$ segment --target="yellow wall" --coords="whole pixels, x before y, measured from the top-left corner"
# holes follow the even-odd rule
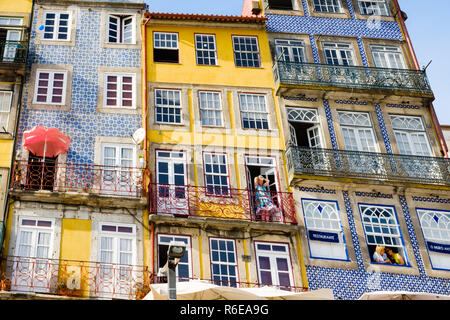
[[[197,25],[192,25],[182,26],[178,25],[168,26],[159,26],[151,23],[147,30],[147,68],[150,82],[158,82],[217,85],[272,88],[274,84],[272,69],[272,60],[269,47],[269,43],[267,34],[264,28],[257,29],[247,28],[236,28],[228,27],[230,24],[217,27],[204,27]],[[251,68],[235,67],[234,54],[232,43],[232,35],[240,35],[257,36],[260,49],[262,68]],[[179,46],[180,64],[166,63],[153,63],[153,32],[175,32],[179,34]],[[195,40],[195,34],[214,34],[216,37],[216,41],[218,61],[218,66],[198,66],[196,63]],[[156,23],[161,20],[155,20]]]
[[[62,222],[61,246],[60,257],[61,260],[90,261],[91,232],[92,224],[90,220],[67,219],[63,219]]]
[[[11,164],[11,160],[13,145],[13,140],[0,140],[0,167],[7,167],[9,168]]]
[[[17,12],[30,13],[32,8],[32,0],[3,0],[1,1],[0,2],[0,12]]]

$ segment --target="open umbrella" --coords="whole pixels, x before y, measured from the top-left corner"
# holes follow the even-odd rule
[[[301,292],[294,292],[282,290],[268,286],[253,288],[243,288],[243,290],[269,300],[334,300],[333,290],[329,289],[321,289],[309,291]]]
[[[24,147],[35,155],[43,158],[50,157],[55,157],[68,151],[71,139],[62,133],[59,129],[55,128],[46,128],[42,126],[38,125],[32,129],[24,132],[23,136],[24,140],[23,145]]]
[[[196,280],[185,282],[177,282],[177,300],[264,300],[264,298],[259,297],[256,295],[239,288],[220,286],[212,284],[207,281]],[[144,300],[152,299],[157,300],[168,300],[168,292],[167,283],[162,284],[151,284],[151,292]]]
[[[419,292],[395,291],[378,291],[376,292],[372,292],[364,293],[358,300],[450,300],[450,296]]]

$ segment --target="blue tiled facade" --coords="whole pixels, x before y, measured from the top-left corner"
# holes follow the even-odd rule
[[[101,12],[79,7],[76,18],[77,24],[76,29],[75,46],[63,45],[40,45],[36,43],[38,28],[35,18],[33,22],[31,34],[28,70],[31,70],[32,64],[50,64],[73,65],[71,104],[70,111],[33,110],[29,108],[28,91],[34,89],[29,86],[29,72],[25,91],[18,140],[18,149],[21,148],[23,132],[32,128],[37,125],[48,127],[56,127],[71,138],[70,148],[67,155],[67,162],[89,164],[94,163],[94,144],[96,136],[119,137],[130,137],[142,124],[142,116],[135,114],[121,114],[101,113],[97,112],[98,97],[99,67],[118,67],[141,68],[141,49],[119,48],[102,48],[100,44]],[[35,10],[34,15],[38,16],[38,10]]]
[[[346,239],[348,250],[354,251],[355,263],[354,269],[331,267],[326,267],[326,260],[322,260],[319,267],[316,263],[306,264],[306,271],[310,289],[332,288],[336,299],[354,300],[360,298],[365,292],[380,291],[402,291],[423,292],[450,295],[450,275],[443,277],[433,277],[428,274],[419,248],[419,244],[412,220],[408,205],[406,196],[369,191],[359,191],[355,192],[343,191],[336,187],[335,197],[342,197],[345,204],[344,210],[348,223],[351,239]],[[358,234],[357,225],[361,221],[355,221],[359,213],[353,212],[355,197],[374,198],[373,202],[381,205],[386,201],[395,201],[401,210],[404,218],[402,223],[406,223],[408,240],[412,248],[413,256],[408,258],[414,261],[417,266],[417,275],[398,273],[379,272],[375,265],[365,263],[361,247],[367,245],[364,241],[364,235]],[[315,63],[321,63],[316,42],[321,36],[331,36],[351,38],[357,42],[357,49],[360,54],[363,66],[369,67],[368,57],[362,39],[404,40],[399,24],[393,21],[379,21],[376,25],[367,20],[358,20],[351,0],[346,0],[350,18],[346,19],[338,18],[313,17],[309,11],[308,0],[302,0],[303,10],[303,15],[267,14],[267,28],[268,32],[279,38],[280,34],[287,33],[291,39],[293,34],[306,35],[310,38],[312,56]],[[336,100],[333,103],[359,105],[372,108],[377,120],[376,125],[380,128],[386,153],[393,154],[392,147],[383,113],[381,108],[390,108],[418,110],[422,107],[412,104],[385,103]],[[326,119],[323,127],[328,129],[331,146],[335,151],[339,149],[335,128],[336,121],[332,116],[330,104],[332,100],[325,99],[317,102],[318,108],[324,108]],[[423,204],[423,208],[432,203],[446,204],[450,203],[450,199],[419,196],[413,196],[412,201]],[[298,191],[306,193],[323,193],[319,187],[298,186]]]

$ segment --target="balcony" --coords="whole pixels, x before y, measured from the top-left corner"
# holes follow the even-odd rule
[[[329,88],[345,90],[351,89],[353,93],[359,91],[363,93],[369,89],[380,91],[380,93],[421,96],[430,98],[434,97],[427,77],[424,71],[400,69],[375,68],[352,66],[343,66],[289,62],[279,61],[274,66],[274,73],[276,86],[279,85],[278,94],[283,95],[291,88],[300,87],[298,86],[314,89],[324,89]]]
[[[20,66],[24,67],[26,63],[28,47],[28,42],[24,41],[0,41],[0,68],[14,68]]]
[[[34,162],[22,161],[15,161],[12,171],[11,187],[13,195],[24,197],[30,196],[35,198],[44,194],[49,194],[56,197],[59,195],[65,199],[70,194],[72,198],[89,198],[110,197],[135,200],[140,199],[144,196],[142,185],[142,181],[144,173],[143,169],[108,166],[86,164],[64,163],[57,163],[50,160]]]
[[[168,215],[180,217],[207,217],[221,219],[241,220],[250,221],[263,221],[272,223],[291,224],[297,224],[294,199],[292,193],[272,192],[268,192],[263,195],[257,194],[254,190],[223,188],[192,186],[184,186],[161,184],[152,184],[150,192],[150,213],[157,215]],[[268,203],[272,204],[272,210],[267,210],[269,207],[262,206],[260,201],[261,197]]]
[[[375,181],[379,183],[401,184],[406,183],[417,185],[438,186],[442,187],[445,186],[450,187],[450,159],[442,158],[389,154],[340,150],[316,149],[297,147],[290,147],[286,154],[288,161],[288,168],[289,174],[293,174],[295,178],[305,179],[315,177],[325,177],[340,180],[345,178],[358,180]]]
[[[137,299],[142,291],[148,292],[151,278],[148,268],[143,266],[127,265],[97,262],[72,261],[55,259],[35,258],[9,256],[4,264],[6,277],[11,281],[10,291],[25,294],[38,294],[64,296],[96,299],[118,299],[133,300]]]

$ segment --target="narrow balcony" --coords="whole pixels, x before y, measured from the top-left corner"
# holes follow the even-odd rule
[[[252,221],[260,221],[272,223],[293,224],[297,224],[294,199],[292,193],[287,193],[267,191],[262,193],[255,190],[193,186],[170,185],[164,184],[152,184],[150,192],[150,213],[158,215],[169,215],[179,217],[207,217],[221,219],[226,219]]]
[[[446,187],[450,187],[450,159],[430,157],[362,152],[341,150],[319,149],[315,149],[299,147],[290,147],[286,154],[288,161],[288,170],[290,175],[294,175],[294,179],[310,179],[316,177],[325,177],[340,180],[347,178],[352,179],[394,184],[399,183],[407,183],[417,185],[421,185]]]
[[[0,68],[14,68],[19,66],[24,67],[26,63],[28,47],[28,41],[0,41]]]
[[[425,71],[399,69],[376,68],[353,66],[344,66],[289,62],[279,61],[274,66],[274,76],[279,95],[283,95],[292,88],[298,87],[314,89],[324,89],[329,88],[364,92],[368,90],[376,90],[382,93],[405,95],[412,95],[433,98],[434,96],[427,77]]]
[[[112,299],[137,300],[150,291],[150,284],[151,274],[147,267],[142,266],[96,262],[74,261],[54,259],[8,256],[4,264],[4,274],[10,281],[10,292],[33,295],[35,294],[76,297],[94,299]]]
[[[58,197],[72,199],[112,198],[119,198],[120,201],[128,199],[134,200],[141,200],[145,196],[142,186],[142,181],[144,173],[144,169],[108,166],[88,164],[64,163],[58,163],[49,159],[43,162],[16,161],[13,166],[11,184],[12,194],[23,198],[28,197],[38,198],[40,196],[47,197]]]

